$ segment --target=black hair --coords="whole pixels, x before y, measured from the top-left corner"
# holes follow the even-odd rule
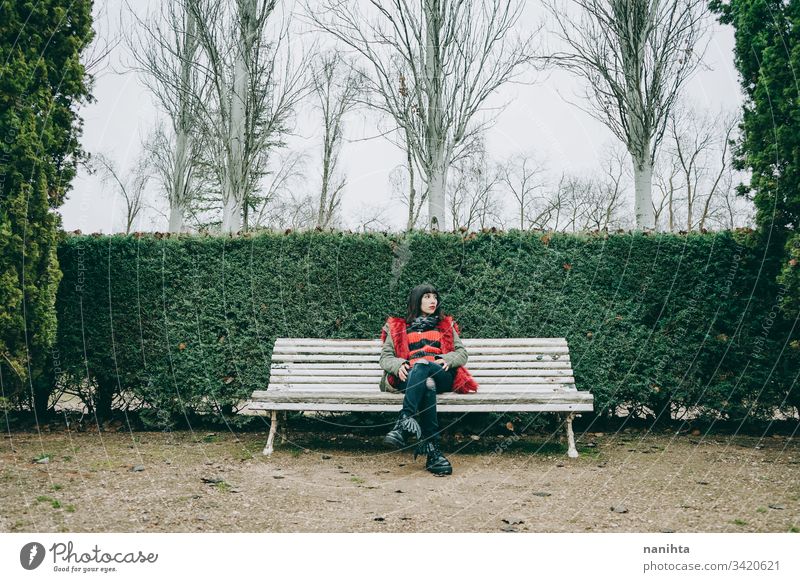
[[[437,300],[437,307],[433,314],[442,318],[444,314],[441,309],[441,299],[438,290],[432,285],[428,283],[423,283],[412,288],[409,293],[408,300],[408,304],[406,322],[411,323],[417,317],[422,315],[421,307],[421,300],[426,293],[435,293]]]

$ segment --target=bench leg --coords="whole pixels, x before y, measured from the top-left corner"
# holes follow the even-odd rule
[[[278,421],[277,419],[278,415],[276,410],[271,410],[271,423],[267,442],[266,447],[262,450],[263,455],[271,455],[273,451],[273,447],[274,439],[276,433]]]
[[[576,449],[574,435],[572,424],[573,419],[577,414],[573,412],[571,412],[566,415],[566,426],[568,445],[568,451],[567,453],[570,458],[577,458],[579,454]]]
[[[288,411],[282,411],[281,419],[282,423],[280,425],[280,441],[282,444],[286,442],[287,438],[287,431],[288,421],[287,423]]]

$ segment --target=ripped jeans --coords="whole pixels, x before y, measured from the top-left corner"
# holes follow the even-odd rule
[[[416,362],[405,381],[401,381],[394,388],[405,393],[404,397],[402,411],[411,416],[417,415],[422,432],[422,440],[430,440],[438,442],[440,438],[436,406],[436,397],[437,393],[452,391],[455,369],[446,370],[440,365],[426,360]],[[435,382],[435,389],[426,387],[426,381],[431,376]]]

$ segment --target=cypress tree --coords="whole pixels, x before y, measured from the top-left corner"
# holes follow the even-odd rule
[[[57,330],[55,300],[61,276],[56,253],[61,221],[55,210],[63,203],[83,153],[79,143],[82,125],[76,110],[79,103],[90,100],[89,79],[79,56],[94,35],[91,26],[91,0],[0,0],[0,381],[5,405],[32,407],[40,415],[47,411],[48,398],[54,384],[53,346]]]

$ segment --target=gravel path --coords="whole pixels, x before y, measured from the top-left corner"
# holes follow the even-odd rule
[[[531,532],[784,532],[800,530],[800,446],[797,438],[713,435],[701,436],[626,432],[614,434],[588,433],[580,435],[578,459],[568,459],[561,444],[547,441],[546,436],[464,439],[443,447],[455,470],[451,477],[435,477],[424,471],[424,457],[413,462],[409,453],[382,450],[379,437],[295,434],[268,459],[260,454],[266,438],[263,433],[153,432],[21,432],[5,434],[0,450],[0,478],[4,490],[0,503],[0,532],[264,532],[493,532],[508,531]]]

